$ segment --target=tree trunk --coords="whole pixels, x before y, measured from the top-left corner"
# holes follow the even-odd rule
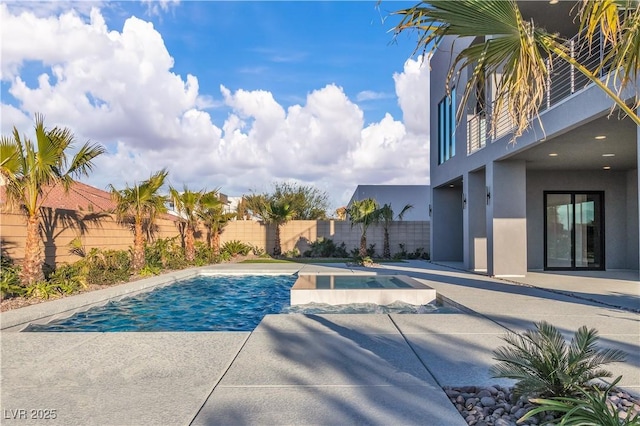
[[[21,284],[25,287],[36,282],[44,279],[44,274],[42,269],[43,261],[41,254],[41,241],[39,233],[39,217],[37,214],[27,219],[27,232],[25,244],[24,255],[20,279],[21,279]]]
[[[275,256],[279,256],[282,254],[280,238],[280,225],[276,224],[275,233],[274,255]]]
[[[359,256],[362,258],[366,257],[367,255],[367,246],[366,233],[363,233],[360,240]]]
[[[384,231],[383,255],[384,258],[389,259],[391,256],[389,242],[389,233],[387,228],[385,228]]]
[[[145,265],[145,257],[144,250],[145,240],[141,221],[136,221],[134,231],[134,244],[132,264],[132,268],[134,273],[139,272]]]
[[[195,244],[194,229],[190,226],[187,225],[185,232],[185,257],[188,262],[193,262],[195,258]]]
[[[217,231],[212,231],[212,245],[213,255],[216,256],[220,255],[220,233]]]

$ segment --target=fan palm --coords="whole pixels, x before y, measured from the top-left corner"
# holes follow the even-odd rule
[[[187,261],[192,262],[195,258],[195,234],[197,230],[199,217],[198,212],[206,192],[204,190],[198,191],[189,190],[185,184],[182,193],[170,186],[170,197],[174,204],[174,209],[185,222],[184,234],[185,256]]]
[[[540,106],[548,87],[550,68],[546,66],[544,58],[555,54],[561,60],[569,63],[604,91],[627,116],[640,126],[640,118],[620,95],[624,87],[637,81],[639,65],[640,45],[640,6],[638,0],[582,0],[578,9],[583,28],[587,28],[586,47],[590,49],[593,35],[600,24],[612,47],[596,70],[590,70],[574,58],[561,37],[547,32],[521,16],[516,0],[459,0],[455,1],[438,0],[422,3],[393,13],[402,16],[402,20],[394,29],[396,35],[406,30],[417,30],[419,34],[416,50],[432,53],[437,50],[445,37],[451,36],[455,38],[478,37],[483,41],[463,49],[453,60],[447,79],[447,90],[454,85],[461,70],[471,66],[472,72],[465,86],[457,117],[460,121],[465,105],[479,87],[485,87],[489,79],[496,79],[494,115],[506,110],[514,124],[514,138],[518,137],[529,127],[531,118],[538,116]],[[607,62],[614,64],[612,79],[618,83],[617,91],[600,79],[600,71]],[[618,14],[621,6],[625,7],[625,13]],[[491,120],[493,126],[498,120]]]
[[[280,229],[282,225],[295,218],[296,214],[291,204],[290,204],[284,200],[272,199],[267,206],[266,217],[266,222],[271,223],[275,225],[275,235],[274,250],[273,252],[274,256],[280,256],[282,253],[281,244]]]
[[[218,191],[208,191],[200,200],[200,203],[196,213],[208,231],[207,239],[210,247],[216,256],[220,254],[220,235],[223,229],[229,222],[237,217],[237,213],[224,213],[224,205],[218,196]]]
[[[57,127],[46,129],[44,125],[44,115],[35,114],[35,142],[25,137],[20,137],[18,130],[14,127],[12,137],[3,136],[0,140],[0,173],[5,183],[7,201],[12,205],[22,207],[27,217],[27,232],[21,274],[21,285],[26,286],[44,278],[42,269],[43,261],[39,230],[41,219],[41,209],[52,187],[60,184],[67,193],[75,178],[88,175],[94,167],[93,160],[106,151],[102,146],[85,142],[69,161],[69,153],[73,148],[74,135],[69,129]]]
[[[598,349],[596,345],[598,338],[598,332],[585,326],[578,329],[568,345],[559,331],[551,325],[543,321],[535,324],[535,329],[525,331],[522,335],[508,334],[504,339],[510,346],[495,349],[493,358],[499,362],[491,370],[493,376],[519,380],[514,387],[515,396],[563,397],[573,395],[594,379],[611,377],[611,373],[600,367],[605,364],[624,361],[626,356],[624,352],[616,349]]]
[[[367,256],[367,244],[366,235],[368,227],[377,221],[379,211],[379,207],[376,201],[371,198],[360,200],[355,200],[348,208],[348,212],[352,227],[357,224],[360,228],[361,232],[359,251],[359,257],[363,258]]]
[[[145,227],[149,229],[153,224],[157,215],[167,211],[165,204],[167,197],[159,194],[158,191],[163,186],[165,179],[168,174],[165,168],[149,176],[150,178],[132,187],[126,186],[126,188],[119,190],[110,185],[112,198],[116,204],[115,213],[119,222],[124,223],[133,223],[134,240],[132,266],[133,271],[137,272],[145,266],[145,260],[144,251],[146,239],[145,236]]]
[[[389,229],[392,222],[396,219],[401,221],[407,211],[414,207],[410,204],[406,204],[398,215],[396,217],[391,205],[392,204],[385,204],[378,210],[378,220],[382,225],[384,231],[383,248],[383,257],[389,259],[391,256],[389,241]]]

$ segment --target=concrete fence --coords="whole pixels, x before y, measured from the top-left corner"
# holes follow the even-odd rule
[[[47,210],[43,222],[41,233],[43,237],[45,261],[51,265],[64,262],[71,263],[80,258],[70,252],[70,242],[79,237],[87,251],[94,247],[102,249],[127,250],[133,243],[133,233],[128,227],[118,224],[111,215],[87,214],[82,212],[63,210]],[[321,238],[330,239],[337,245],[345,243],[347,251],[359,247],[360,231],[358,226],[352,227],[349,221],[291,221],[281,227],[281,244],[283,253],[296,248],[302,253],[310,248],[309,244]],[[275,240],[275,226],[253,221],[233,221],[226,226],[221,236],[221,244],[234,240],[265,249],[269,253],[273,252]],[[392,254],[400,251],[399,244],[404,244],[407,251],[412,252],[420,248],[428,251],[430,235],[430,221],[405,221],[392,223],[390,230],[390,246]],[[16,261],[24,256],[24,244],[26,236],[26,226],[25,217],[19,214],[2,212],[0,216],[0,242],[3,252]],[[161,218],[156,221],[156,231],[153,236],[154,239],[180,236],[179,223],[175,219]],[[383,230],[381,226],[371,225],[367,233],[367,245],[375,244],[376,253],[381,256],[383,247]],[[203,241],[206,237],[206,230],[201,228],[197,238]]]

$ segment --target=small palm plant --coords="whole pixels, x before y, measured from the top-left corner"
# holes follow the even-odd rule
[[[640,414],[628,412],[624,415],[620,416],[614,405],[608,400],[608,396],[617,383],[621,380],[622,376],[620,376],[604,390],[594,387],[588,390],[579,389],[580,397],[561,397],[546,399],[532,399],[531,402],[539,405],[525,414],[518,422],[522,422],[535,415],[542,412],[553,412],[564,413],[558,425],[575,426],[640,426]]]
[[[499,362],[490,370],[494,377],[515,379],[519,381],[514,386],[514,396],[560,397],[573,396],[593,380],[600,378],[611,377],[611,373],[601,368],[603,364],[625,361],[626,355],[623,351],[615,349],[598,349],[596,345],[598,338],[597,330],[584,326],[577,330],[569,345],[564,339],[559,331],[552,325],[543,321],[535,324],[535,329],[525,331],[522,335],[508,334],[504,339],[510,346],[495,349],[493,358]]]

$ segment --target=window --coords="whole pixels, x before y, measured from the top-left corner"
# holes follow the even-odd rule
[[[454,87],[451,91],[450,95],[441,100],[438,106],[438,164],[442,164],[455,155],[455,140],[454,136],[455,130],[455,120],[456,110],[455,103],[456,91]]]

